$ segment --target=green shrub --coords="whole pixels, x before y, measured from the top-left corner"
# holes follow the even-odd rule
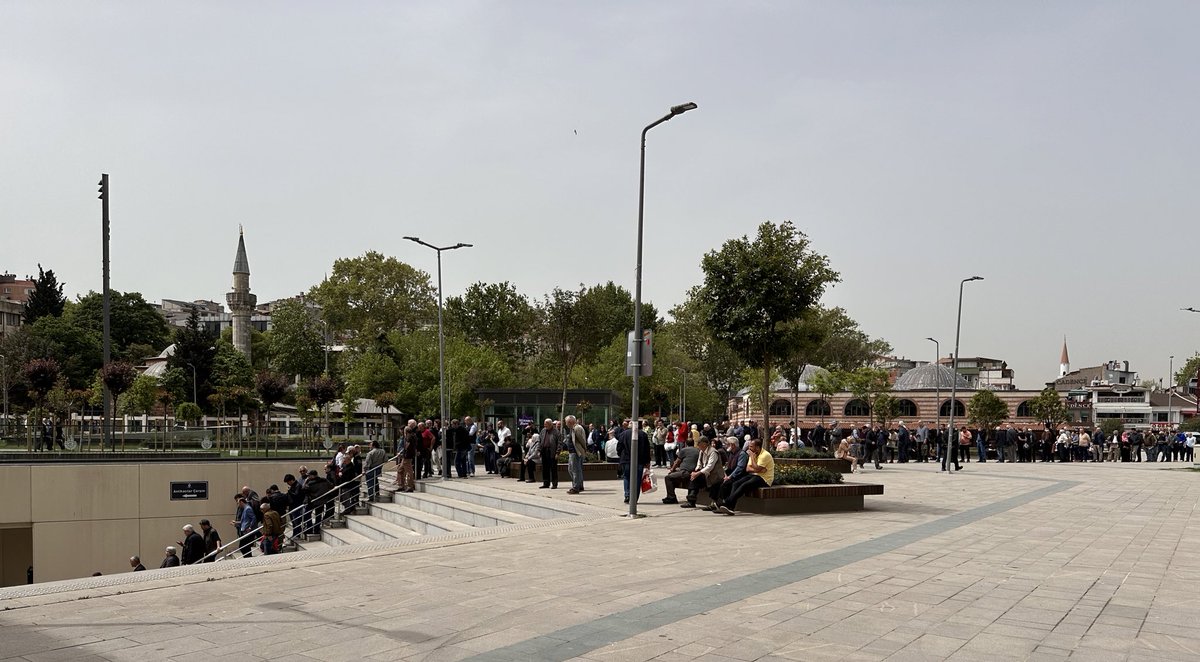
[[[838,484],[843,483],[843,478],[840,473],[821,467],[798,465],[776,465],[773,485],[777,486],[786,485],[815,485]]]
[[[821,451],[808,447],[802,448],[794,448],[784,451],[777,451],[773,452],[774,457],[778,458],[795,459],[817,459],[830,458],[834,457],[832,452],[826,451]]]
[[[592,463],[603,462],[606,460],[601,460],[597,454],[589,452],[585,454],[583,459],[584,463]],[[559,464],[567,464],[569,461],[569,451],[560,451],[557,456],[557,460]]]

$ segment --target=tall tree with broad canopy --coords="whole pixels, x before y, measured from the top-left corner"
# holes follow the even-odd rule
[[[324,368],[324,325],[318,318],[318,311],[310,308],[300,301],[290,300],[276,305],[271,314],[272,327],[269,333],[269,342],[272,367],[282,374],[308,379],[320,374]]]
[[[147,353],[160,351],[170,343],[170,329],[163,316],[137,292],[123,293],[115,290],[110,292],[110,331],[113,351],[133,363],[139,362]],[[90,292],[66,308],[65,317],[100,337],[103,330],[103,297],[101,293]]]
[[[42,266],[38,264],[39,276],[35,282],[33,291],[27,300],[23,314],[25,324],[32,324],[42,317],[48,316],[57,317],[62,315],[66,301],[63,295],[63,284],[58,282],[53,270],[44,271]]]
[[[1034,399],[1029,402],[1030,413],[1035,418],[1050,426],[1056,426],[1067,421],[1070,417],[1061,395],[1053,387],[1047,387]]]
[[[762,396],[761,409],[765,430],[768,422],[771,371],[781,356],[788,355],[801,340],[794,325],[819,301],[828,286],[840,281],[840,275],[829,266],[828,258],[811,250],[809,238],[790,222],[779,223],[763,222],[753,240],[745,236],[727,241],[720,250],[709,251],[700,262],[705,275],[701,296],[706,304],[706,323],[715,337],[727,343],[749,367],[762,370]]]
[[[331,275],[320,284],[312,288],[310,295],[321,305],[324,317],[333,330],[352,334],[363,341],[373,341],[381,335],[394,330],[410,332],[436,320],[436,292],[427,273],[398,260],[369,250],[363,256],[355,258],[341,258],[335,261]]]
[[[968,422],[990,436],[994,430],[994,428],[1009,417],[1008,405],[990,390],[980,390],[972,397],[969,404],[967,414]]]
[[[589,362],[596,357],[611,338],[609,332],[612,328],[602,322],[603,317],[616,312],[603,310],[599,304],[600,297],[588,297],[586,289],[581,287],[578,291],[564,290],[556,287],[539,305],[539,341],[544,359],[559,370],[562,392],[560,414],[564,418],[567,406],[566,393],[571,373],[577,365]]]
[[[488,346],[513,363],[519,363],[529,356],[533,349],[532,331],[536,317],[535,309],[526,296],[518,291],[512,283],[506,281],[499,283],[477,282],[468,287],[462,296],[446,297],[445,306],[446,327],[453,332],[457,332],[470,341]]]

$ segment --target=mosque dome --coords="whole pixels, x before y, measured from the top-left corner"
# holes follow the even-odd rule
[[[957,384],[957,390],[970,390],[969,382],[960,375],[956,375],[951,368],[938,364],[925,364],[912,369],[897,378],[892,388],[896,391],[923,390],[934,390],[940,387],[943,390],[949,390]]]

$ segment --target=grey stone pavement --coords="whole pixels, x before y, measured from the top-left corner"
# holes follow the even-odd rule
[[[469,482],[477,490],[504,489],[589,506],[587,517],[320,553],[315,552],[189,568],[0,590],[0,660],[256,660],[662,660],[1200,660],[1200,472],[1178,470],[1184,464],[986,465],[952,475],[936,474],[930,465],[892,465],[851,479],[885,483],[886,495],[867,498],[867,510],[856,513],[776,517],[716,515],[660,504],[661,493],[647,496],[640,520],[623,519],[618,482],[596,482],[578,497],[483,475]]]

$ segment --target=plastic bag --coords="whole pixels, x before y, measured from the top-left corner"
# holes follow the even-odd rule
[[[651,469],[647,469],[643,476],[641,487],[641,492],[645,494],[652,493],[657,490],[657,479],[654,473]]]

